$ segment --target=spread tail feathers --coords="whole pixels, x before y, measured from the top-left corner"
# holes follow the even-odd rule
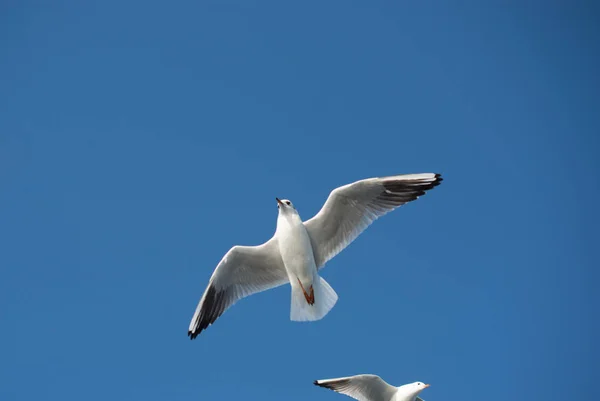
[[[334,306],[338,299],[337,294],[325,280],[316,274],[311,288],[303,288],[301,281],[291,281],[292,287],[291,304],[290,319],[293,321],[313,321],[322,319]]]

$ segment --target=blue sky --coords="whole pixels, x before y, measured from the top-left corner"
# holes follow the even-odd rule
[[[230,400],[343,400],[343,396],[312,386],[313,379],[372,372],[397,385],[417,380],[433,383],[422,395],[428,401],[600,398],[596,384],[599,356],[597,225],[600,80],[598,6],[588,2],[372,2],[122,1],[4,2],[0,8],[0,111],[0,371],[2,400]],[[216,264],[233,244],[261,244],[274,233],[277,210],[274,196],[292,199],[305,220],[317,212],[332,188],[363,178],[413,172],[441,172],[446,180],[426,196],[379,220],[322,271],[341,299],[326,319],[309,325],[289,322],[289,286],[243,299],[193,342],[186,337],[188,322]]]

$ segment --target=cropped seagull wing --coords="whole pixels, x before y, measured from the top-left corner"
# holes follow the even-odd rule
[[[440,184],[442,180],[440,174],[425,173],[423,174],[411,174],[361,180],[338,188],[332,191],[324,205],[317,215],[304,223],[310,237],[317,266],[321,267],[346,247],[375,220],[398,207],[415,200],[429,190]]]
[[[277,240],[273,238],[260,246],[235,246],[228,251],[216,268],[190,322],[188,334],[192,340],[203,330],[209,326],[231,306],[241,298],[282,285],[288,282],[288,277],[278,249]]]
[[[377,375],[364,374],[348,377],[323,380],[316,380],[314,384],[321,387],[327,388],[346,395],[360,401],[390,401],[397,391],[397,388],[388,384]]]
[[[423,399],[418,396],[416,397],[416,401],[425,401]]]

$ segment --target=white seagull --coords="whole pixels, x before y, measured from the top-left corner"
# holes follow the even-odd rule
[[[323,380],[316,380],[314,384],[346,395],[360,401],[424,401],[419,396],[420,392],[431,385],[418,382],[407,384],[397,387],[390,385],[376,375],[366,374],[354,376]]]
[[[416,199],[442,182],[440,174],[424,173],[365,179],[334,189],[320,211],[311,219],[303,222],[291,201],[276,199],[279,210],[276,231],[273,237],[264,244],[256,246],[234,246],[227,252],[214,271],[189,325],[188,336],[193,339],[211,324],[238,300],[253,294],[280,286],[287,283],[291,284],[291,305],[290,320],[295,321],[314,321],[323,318],[337,302],[338,296],[326,281],[318,275],[318,270],[346,247],[375,220],[398,207]]]

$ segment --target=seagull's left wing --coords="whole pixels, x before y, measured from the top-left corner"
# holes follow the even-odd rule
[[[197,307],[189,326],[188,334],[192,340],[203,330],[213,323],[227,309],[242,298],[263,291],[288,283],[287,273],[279,252],[278,244],[276,238],[272,238],[260,246],[235,246],[230,249],[217,266]]]
[[[324,205],[317,215],[304,223],[310,237],[317,267],[321,267],[347,246],[376,219],[404,204],[417,199],[442,181],[441,174],[425,173],[423,174],[411,174],[361,180],[338,188],[332,191]]]
[[[423,399],[418,396],[416,397],[416,401],[425,401]]]
[[[317,380],[313,383],[318,386],[330,389],[337,392],[348,396],[360,401],[391,401],[398,389],[390,385],[378,376],[370,374],[363,374],[352,376],[333,379],[321,380]]]

